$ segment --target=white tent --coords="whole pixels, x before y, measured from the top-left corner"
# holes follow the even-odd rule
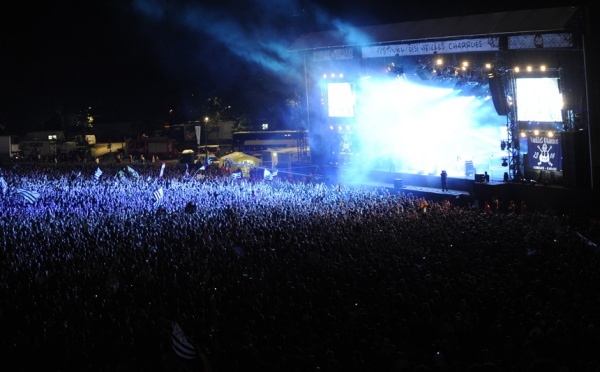
[[[222,166],[230,162],[231,171],[235,173],[240,167],[247,178],[249,170],[253,167],[261,167],[262,163],[261,159],[246,154],[242,152],[234,152],[219,158],[219,165]]]

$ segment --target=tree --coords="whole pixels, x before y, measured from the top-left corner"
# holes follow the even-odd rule
[[[212,125],[211,131],[215,130],[217,133],[217,146],[219,143],[219,134],[220,128],[219,124],[223,121],[226,116],[231,108],[231,106],[223,104],[221,99],[217,96],[208,98],[207,102],[208,106],[208,110],[210,119],[209,121]]]
[[[234,133],[235,132],[244,131],[248,131],[253,130],[252,123],[252,118],[247,114],[245,113],[236,118],[235,122],[236,122],[232,129]]]
[[[293,92],[292,97],[286,99],[286,105],[288,109],[289,117],[289,129],[302,130],[306,130],[306,125],[303,119],[302,105],[301,104],[300,98],[297,92]]]

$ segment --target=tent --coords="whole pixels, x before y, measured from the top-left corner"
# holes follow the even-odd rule
[[[243,175],[247,178],[249,170],[253,167],[261,167],[262,163],[261,159],[252,156],[241,152],[234,152],[219,158],[219,166],[227,166],[227,163],[229,163],[231,168],[231,172],[235,172],[240,168],[242,168]]]

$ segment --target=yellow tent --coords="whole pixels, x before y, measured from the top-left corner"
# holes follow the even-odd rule
[[[221,166],[229,164],[232,172],[236,172],[241,167],[244,177],[248,177],[249,170],[253,167],[261,167],[262,163],[261,159],[246,154],[242,152],[234,152],[219,158],[219,165]]]

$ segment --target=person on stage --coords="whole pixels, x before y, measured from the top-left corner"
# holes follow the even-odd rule
[[[442,191],[448,191],[447,186],[447,172],[444,170],[443,169],[440,175],[441,175],[441,179]]]

